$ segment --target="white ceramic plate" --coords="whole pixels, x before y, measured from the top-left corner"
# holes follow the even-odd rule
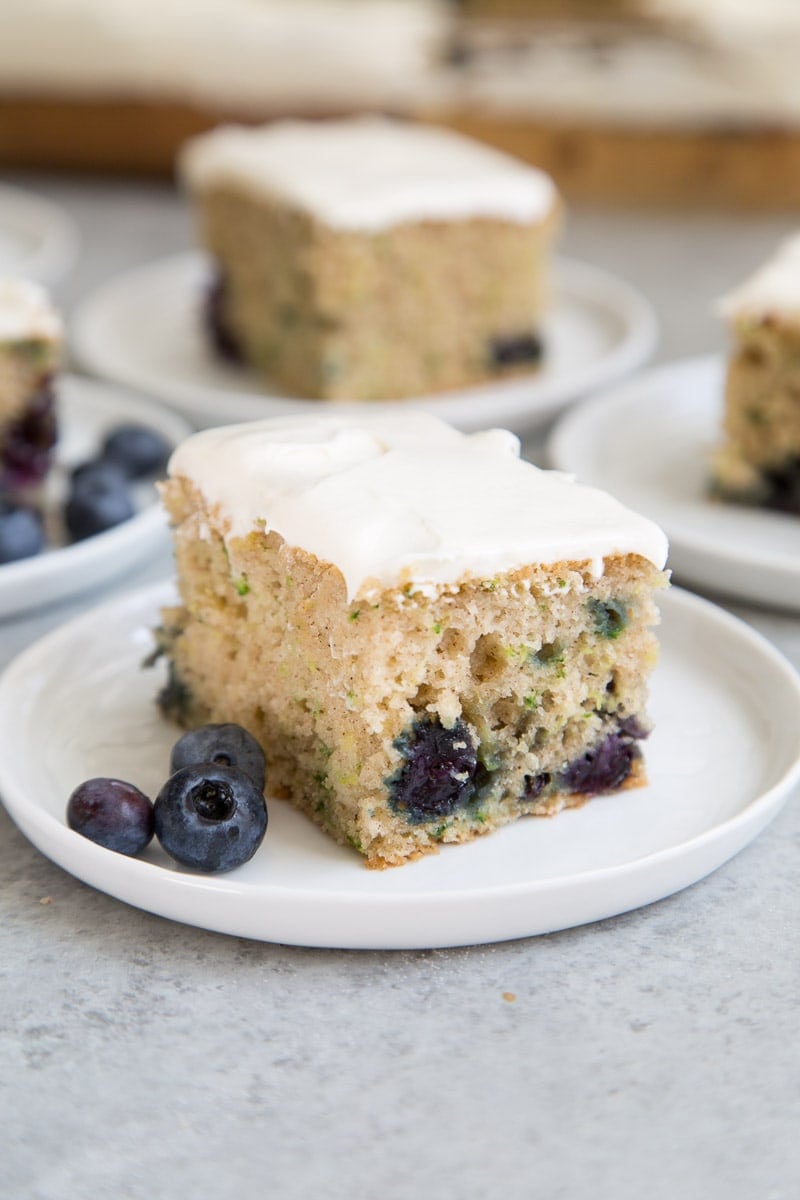
[[[795,516],[720,502],[708,495],[709,457],[720,437],[724,365],[718,357],[686,359],[651,371],[583,404],[560,421],[547,446],[551,465],[576,475],[581,481],[610,491],[626,504],[659,522],[670,538],[670,563],[677,580],[760,603],[800,610],[800,520]]]
[[[94,373],[139,388],[176,406],[201,426],[307,411],[319,412],[319,402],[267,393],[254,374],[222,363],[208,347],[200,312],[209,274],[208,263],[201,254],[186,254],[134,269],[106,283],[83,302],[72,321],[72,349],[84,366]],[[500,424],[520,432],[540,423],[569,401],[630,372],[649,358],[656,340],[656,322],[651,308],[641,295],[616,277],[584,264],[559,260],[556,269],[554,306],[543,330],[548,354],[541,370],[523,378],[438,396],[393,402],[388,407],[423,407],[466,431]],[[352,411],[353,405],[335,404],[325,410]],[[387,408],[386,403],[374,403],[370,411]]]
[[[368,872],[356,852],[338,846],[286,803],[271,800],[268,836],[251,862],[225,876],[205,876],[175,869],[156,844],[140,859],[128,859],[98,847],[67,828],[63,817],[68,794],[83,778],[110,775],[127,778],[154,796],[163,782],[176,730],[159,717],[153,699],[163,679],[158,669],[142,670],[159,604],[170,601],[172,589],[165,585],[128,595],[61,628],[24,652],[0,679],[0,794],[18,826],[43,853],[84,881],[131,904],[179,921],[231,934],[298,945],[353,948],[421,948],[489,942],[542,933],[608,917],[663,897],[700,879],[745,846],[775,814],[800,776],[800,680],[778,652],[747,626],[707,602],[674,590],[663,599],[663,656],[654,681],[652,708],[657,727],[646,746],[650,785],[592,802],[552,820],[527,819],[480,840],[393,870]]]
[[[69,271],[77,256],[79,240],[76,228],[68,214],[54,203],[35,194],[3,184],[0,188],[0,275],[17,275],[32,279],[48,286],[54,285]]]
[[[167,541],[167,523],[157,499],[153,483],[138,485],[132,490],[137,514],[115,528],[77,543],[49,548],[36,557],[0,565],[0,617],[31,610],[99,585],[124,572]],[[160,432],[174,445],[191,431],[182,417],[113,386],[68,375],[57,380],[59,435],[55,468],[46,488],[47,504],[54,510],[63,498],[67,469],[95,455],[105,433],[117,424],[130,421],[145,424]]]

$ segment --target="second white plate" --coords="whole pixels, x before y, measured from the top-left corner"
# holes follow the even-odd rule
[[[200,312],[209,274],[208,262],[200,253],[189,253],[136,268],[105,283],[81,304],[72,323],[72,347],[80,362],[93,373],[139,388],[179,408],[198,425],[213,425],[299,412],[319,412],[318,401],[293,398],[267,390],[251,372],[221,363],[207,345]],[[466,431],[502,425],[521,433],[543,422],[569,401],[626,375],[651,355],[656,341],[656,321],[650,305],[636,290],[614,276],[583,263],[557,259],[554,304],[543,331],[548,353],[541,370],[527,376],[458,392],[370,405],[371,411],[397,407],[422,407]],[[352,411],[353,405],[335,404],[325,410]]]
[[[749,601],[800,610],[800,517],[721,502],[709,495],[709,463],[712,450],[720,439],[723,400],[724,362],[712,356],[684,360],[655,369],[586,402],[561,420],[549,442],[548,453],[551,464],[617,496],[622,502],[659,522],[670,538],[670,564],[678,580]]]
[[[657,726],[646,746],[649,785],[600,798],[551,820],[527,819],[464,846],[445,846],[439,855],[383,872],[366,870],[357,852],[337,845],[285,802],[270,800],[268,837],[251,862],[225,876],[207,876],[176,869],[156,843],[140,859],[125,858],[91,843],[66,827],[65,806],[70,791],[84,778],[109,775],[127,778],[153,797],[165,781],[170,747],[180,732],[161,718],[153,701],[163,679],[159,670],[143,670],[160,604],[172,602],[172,588],[158,587],[123,596],[52,633],[19,656],[0,680],[0,795],[18,826],[43,853],[84,881],[124,901],[173,919],[239,936],[317,947],[422,948],[494,941],[542,933],[608,917],[664,897],[702,878],[747,844],[777,812],[800,776],[800,680],[778,652],[748,626],[699,598],[675,590],[663,597],[662,660],[655,674],[651,708]]]
[[[0,565],[0,618],[34,609],[107,582],[168,543],[168,525],[151,482],[133,488],[136,513],[131,519],[103,533],[69,545],[50,547],[35,557]],[[191,432],[183,418],[160,406],[108,384],[67,375],[57,379],[59,438],[56,453],[56,468],[46,488],[50,504],[57,504],[63,495],[66,474],[73,466],[96,455],[104,435],[117,424],[132,422],[147,425],[163,435],[174,446]]]

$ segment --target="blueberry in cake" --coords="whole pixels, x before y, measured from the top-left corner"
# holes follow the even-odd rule
[[[727,370],[724,413],[724,442],[713,457],[714,490],[723,498],[780,510],[800,515],[800,234],[785,242],[770,261],[720,304],[729,324],[734,343]]]
[[[0,488],[10,490],[40,483],[50,467],[56,438],[55,396],[53,383],[61,352],[62,326],[60,318],[41,287],[25,279],[0,279]]]
[[[558,223],[559,204],[553,181],[539,170],[451,131],[372,117],[333,121],[284,121],[257,128],[222,127],[189,141],[180,158],[180,169],[198,210],[201,242],[213,258],[216,273],[205,308],[212,345],[227,359],[239,358],[258,369],[271,385],[305,397],[331,399],[391,399],[477,383],[535,367],[542,353],[540,325],[547,304],[549,252]]]
[[[169,661],[169,681],[160,698],[164,711],[187,727],[234,721],[248,730],[265,749],[269,794],[287,797],[338,840],[358,848],[371,868],[400,864],[451,842],[467,841],[527,814],[546,815],[644,779],[640,744],[650,727],[646,711],[647,679],[657,657],[655,590],[663,585],[666,544],[662,531],[603,493],[520,461],[518,439],[501,429],[467,436],[423,413],[402,416],[285,418],[205,431],[190,438],[173,454],[163,496],[174,530],[181,605],[164,611],[158,640]]]

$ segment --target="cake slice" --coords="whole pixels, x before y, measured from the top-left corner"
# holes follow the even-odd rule
[[[53,383],[61,352],[62,324],[45,291],[39,286],[25,279],[0,279],[0,489],[11,490],[37,484],[42,481],[49,468],[56,439],[55,397]]]
[[[163,495],[174,529],[181,606],[164,612],[160,640],[171,669],[160,703],[166,713],[188,727],[208,722],[238,722],[259,739],[267,755],[269,793],[287,797],[338,840],[359,849],[371,868],[399,864],[451,842],[470,840],[527,814],[546,815],[644,779],[639,741],[647,735],[646,684],[657,655],[655,590],[665,582],[666,541],[660,530],[604,494],[520,460],[518,439],[502,429],[466,436],[428,415],[409,413],[405,417],[285,418],[206,431],[192,436],[173,454]]]
[[[724,441],[713,458],[714,490],[724,498],[800,514],[800,234],[785,242],[767,264],[721,302],[721,310],[729,324],[733,340],[725,386]]]
[[[181,172],[197,207],[201,241],[214,260],[216,275],[208,310],[214,343],[229,357],[238,352],[270,385],[307,398],[363,400],[405,397],[482,382],[535,366],[542,352],[541,322],[548,298],[548,258],[558,219],[557,193],[550,178],[534,168],[452,132],[373,117],[324,122],[285,121],[258,128],[222,127],[189,142],[180,159]]]

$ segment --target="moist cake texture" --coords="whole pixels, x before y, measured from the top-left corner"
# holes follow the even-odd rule
[[[518,439],[502,430],[464,436],[430,416],[409,413],[403,418],[369,417],[354,423],[329,416],[268,421],[201,432],[174,453],[163,495],[174,529],[181,604],[164,611],[159,640],[171,668],[160,704],[184,726],[235,720],[257,737],[266,752],[268,792],[286,797],[339,841],[356,847],[372,868],[399,864],[451,842],[467,841],[527,814],[546,815],[643,779],[640,743],[651,727],[646,712],[647,680],[657,656],[655,589],[662,585],[666,543],[661,530],[602,493],[520,461]]]
[[[55,400],[53,382],[61,351],[62,331],[61,320],[41,287],[25,279],[0,279],[0,485],[7,490],[35,484],[43,479],[49,467],[56,438]]]
[[[557,225],[558,199],[551,179],[536,169],[452,132],[371,117],[325,122],[285,121],[255,129],[227,126],[189,141],[181,157],[181,172],[197,205],[201,242],[211,255],[217,272],[210,311],[214,340],[229,354],[235,350],[273,385],[310,398],[365,400],[395,398],[476,383],[535,366],[542,351],[540,324],[548,299],[547,259]]]
[[[771,261],[721,302],[721,311],[729,322],[734,344],[727,371],[725,388],[724,441],[713,458],[714,489],[724,498],[800,514],[800,234],[783,243]]]

